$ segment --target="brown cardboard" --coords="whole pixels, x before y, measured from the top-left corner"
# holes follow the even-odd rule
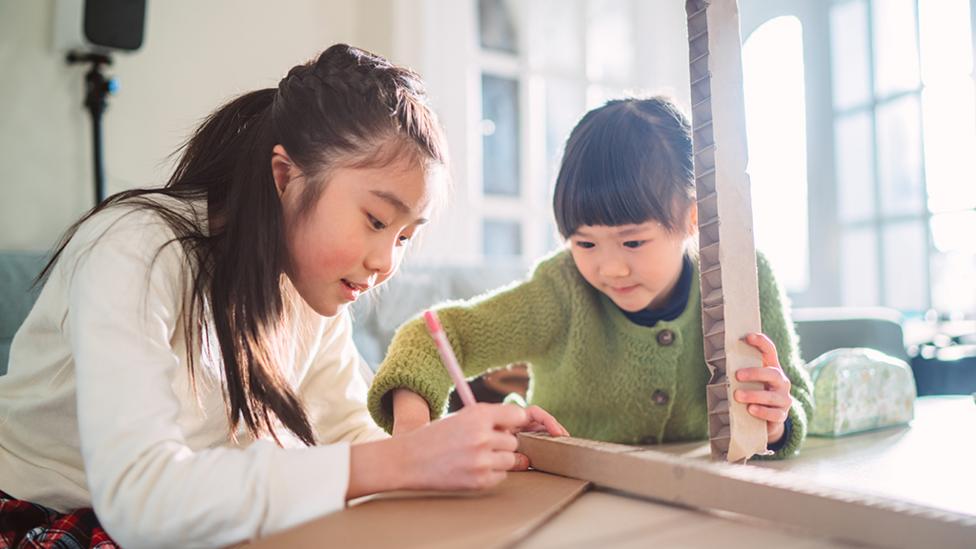
[[[346,510],[326,516],[285,532],[271,536],[246,546],[250,548],[389,547],[405,548],[470,547],[508,547],[521,540],[584,492],[590,484],[586,481],[531,471],[509,474],[504,482],[492,489],[479,492],[424,493],[412,492],[387,493],[353,502]]]
[[[702,509],[732,512],[771,521],[782,526],[795,526],[824,537],[877,546],[911,549],[920,547],[971,548],[976,540],[976,517],[887,498],[827,488],[790,473],[752,466],[695,460],[648,449],[567,437],[551,438],[546,435],[519,433],[519,451],[528,455],[534,467],[538,470],[590,481],[598,485],[670,503]]]
[[[761,331],[755,249],[754,245],[746,137],[738,11],[736,0],[687,0],[686,5],[688,20],[695,176],[698,201],[702,316],[705,357],[711,376],[706,389],[711,449],[714,458],[737,462],[767,451],[766,422],[749,414],[745,406],[731,398],[736,389],[762,389],[761,384],[739,382],[734,376],[740,368],[762,366],[759,353],[740,339],[748,333]]]

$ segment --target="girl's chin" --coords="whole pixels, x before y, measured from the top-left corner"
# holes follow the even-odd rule
[[[611,300],[621,309],[629,313],[635,313],[645,309],[650,305],[639,300],[622,300],[611,297]]]
[[[332,317],[337,315],[343,310],[346,303],[340,303],[339,300],[326,298],[319,296],[319,299],[306,299],[303,295],[302,299],[313,311],[319,315],[327,317]]]

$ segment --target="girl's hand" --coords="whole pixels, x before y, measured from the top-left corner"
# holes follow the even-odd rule
[[[526,408],[525,410],[529,417],[529,423],[519,431],[532,432],[546,432],[550,435],[555,437],[562,436],[569,436],[570,434],[553,416],[540,407],[534,405]],[[520,453],[516,453],[517,460],[515,465],[512,470],[526,470],[531,464],[529,458],[525,455]]]
[[[496,485],[506,477],[506,471],[516,469],[524,455],[516,454],[517,442],[514,433],[527,427],[532,420],[528,412],[515,405],[480,404],[469,406],[428,426],[400,435],[390,441],[400,444],[395,458],[404,474],[404,487],[411,489],[455,490],[460,489],[481,489]]]
[[[534,405],[526,408],[525,410],[529,416],[529,424],[520,431],[535,432],[546,432],[550,435],[555,437],[562,436],[569,436],[570,434],[554,417],[539,406]]]
[[[784,425],[792,404],[792,398],[790,394],[791,382],[782,370],[774,343],[766,335],[759,333],[750,333],[745,338],[745,342],[759,350],[762,356],[762,367],[745,368],[738,370],[736,377],[738,381],[764,383],[764,390],[736,390],[734,396],[736,401],[747,404],[747,408],[750,414],[767,422],[768,444],[778,442],[784,434]]]

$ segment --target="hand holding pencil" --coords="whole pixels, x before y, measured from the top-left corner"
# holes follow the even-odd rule
[[[478,489],[492,486],[504,479],[507,471],[524,470],[530,466],[528,457],[516,451],[518,443],[515,434],[520,431],[546,431],[555,437],[569,434],[552,416],[537,406],[524,408],[511,404],[476,403],[436,313],[428,310],[424,317],[439,353],[456,387],[464,405],[461,410],[431,424],[427,400],[406,388],[396,389],[393,394],[394,422],[392,441],[399,449],[398,459],[404,463],[403,476],[412,480],[401,488],[414,489]]]
[[[443,363],[454,383],[457,392],[464,406],[468,407],[476,405],[475,398],[466,380],[441,323],[435,311],[429,310],[423,314],[428,329],[435,343]],[[553,436],[568,436],[569,432],[550,414],[538,406],[529,406],[525,410],[529,417],[528,424],[520,428],[521,431],[546,431]]]

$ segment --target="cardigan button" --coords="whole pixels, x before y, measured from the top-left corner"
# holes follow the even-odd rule
[[[658,343],[663,346],[670,346],[674,341],[674,332],[666,329],[659,332],[656,337]]]
[[[657,405],[664,405],[669,402],[670,398],[667,392],[662,390],[656,390],[652,395],[652,401]]]

